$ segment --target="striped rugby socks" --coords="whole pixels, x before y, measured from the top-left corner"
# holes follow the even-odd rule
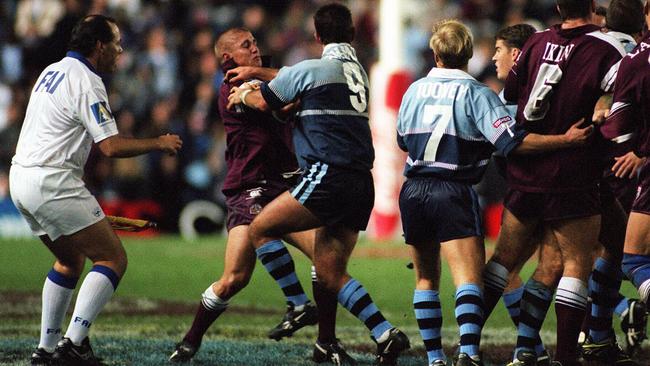
[[[434,290],[419,290],[415,289],[413,303],[415,315],[421,336],[423,340],[428,359],[428,364],[433,364],[434,361],[439,360],[445,361],[446,359],[442,346],[441,341],[442,314],[439,296],[439,292]]]
[[[281,240],[273,240],[264,244],[260,247],[256,249],[257,256],[264,266],[281,288],[288,302],[295,307],[299,307],[307,303],[308,299],[295,272],[295,264],[289,252]]]

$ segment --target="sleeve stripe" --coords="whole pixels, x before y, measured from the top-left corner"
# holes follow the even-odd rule
[[[632,139],[635,135],[634,133],[627,133],[629,134],[622,135],[611,139],[611,141],[619,144],[623,143]]]
[[[600,85],[601,89],[605,92],[608,92],[612,90],[618,71],[620,64],[620,59],[617,63],[612,66],[602,80]]]

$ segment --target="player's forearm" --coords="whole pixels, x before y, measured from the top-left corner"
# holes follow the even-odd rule
[[[513,152],[519,154],[529,154],[540,153],[553,150],[556,150],[573,146],[572,141],[565,135],[543,135],[531,133],[526,136],[522,142]]]
[[[242,96],[241,102],[248,107],[258,110],[266,112],[270,111],[270,109],[263,97],[260,90],[255,90],[250,92],[249,92]]]
[[[258,67],[260,68],[256,68],[253,77],[265,81],[269,81],[275,78],[278,72],[278,69],[262,67]]]
[[[105,156],[113,158],[126,158],[141,155],[153,151],[160,150],[164,150],[161,139],[159,138],[150,138],[140,139],[125,137],[119,135],[115,135],[99,142],[99,148]]]

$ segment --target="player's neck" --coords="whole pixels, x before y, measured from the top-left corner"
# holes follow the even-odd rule
[[[563,29],[570,29],[575,28],[589,24],[591,24],[590,20],[586,18],[576,18],[574,19],[567,19],[562,22],[561,27]]]

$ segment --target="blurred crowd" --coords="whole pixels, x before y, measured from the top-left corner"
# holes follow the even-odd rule
[[[109,80],[110,103],[121,134],[147,138],[168,132],[180,134],[184,142],[182,153],[175,157],[153,154],[135,158],[109,160],[94,150],[86,167],[86,181],[89,188],[98,198],[107,203],[134,200],[148,200],[160,208],[162,228],[171,231],[177,230],[178,212],[190,201],[202,199],[222,204],[220,184],[225,173],[224,154],[225,139],[215,100],[216,91],[223,77],[213,54],[213,42],[216,35],[232,26],[243,26],[253,31],[262,52],[272,56],[273,66],[290,65],[307,58],[319,58],[321,50],[313,40],[312,10],[329,1],[313,0],[232,1],[228,0],[3,0],[0,5],[0,198],[6,190],[4,182],[11,162],[30,92],[36,78],[45,66],[64,57],[70,33],[75,23],[86,14],[100,13],[116,18],[121,29],[124,49],[117,71]],[[495,31],[506,25],[528,22],[540,29],[558,22],[554,0],[401,0],[406,3],[405,40],[405,65],[415,78],[422,76],[433,66],[428,43],[431,27],[436,21],[446,18],[458,18],[470,26],[475,38],[475,54],[470,64],[470,73],[499,90],[491,60]],[[368,70],[377,59],[379,0],[355,0],[346,2],[352,10],[357,30],[355,46],[362,63]]]

